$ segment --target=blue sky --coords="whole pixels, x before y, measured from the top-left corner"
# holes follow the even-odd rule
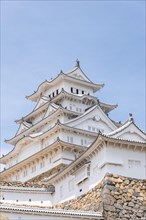
[[[145,122],[145,103],[146,99],[145,94],[145,7],[145,1],[46,1],[2,1],[1,2],[1,153],[5,154],[13,147],[4,143],[4,139],[8,139],[14,136],[19,126],[14,121],[29,113],[34,108],[35,104],[25,98],[26,95],[30,95],[35,90],[41,82],[57,75],[61,69],[66,71],[74,67],[77,57],[80,61],[81,67],[88,77],[93,81],[97,83],[105,83],[105,87],[95,95],[102,101],[113,104],[118,104],[118,108],[109,115],[113,120],[125,122],[128,118],[129,113],[133,113],[136,123],[142,130],[146,131]]]

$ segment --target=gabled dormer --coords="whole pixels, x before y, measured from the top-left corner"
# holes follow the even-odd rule
[[[92,82],[85,74],[80,67],[80,63],[79,60],[76,60],[76,64],[75,68],[74,68],[66,74],[69,76],[83,81],[91,82],[92,84]]]
[[[49,101],[49,97],[44,96],[40,98],[36,105],[34,109],[35,110],[39,108],[45,104]]]
[[[31,125],[30,125],[29,123],[29,126],[27,122],[27,126],[25,122],[22,122],[20,125],[16,134],[17,135],[23,132],[28,129]]]
[[[80,116],[79,116],[74,119],[70,120],[67,122],[65,124],[72,127],[90,131],[98,133],[100,129],[103,133],[107,133],[115,130],[116,129],[118,128],[116,126],[103,111],[99,105],[94,105],[86,110],[85,113]]]
[[[58,105],[54,103],[50,103],[48,107],[47,111],[44,117],[46,117],[53,113],[54,112],[58,109],[59,109],[59,105]]]
[[[144,132],[140,130],[134,122],[133,118],[129,118],[129,120],[119,128],[112,132],[107,135],[115,138],[117,138],[127,140],[139,142],[146,142],[146,134]]]

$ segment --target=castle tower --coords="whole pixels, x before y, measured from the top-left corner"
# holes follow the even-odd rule
[[[26,181],[39,180],[47,177],[51,177],[78,158],[95,140],[99,131],[106,134],[114,131],[121,125],[109,119],[108,114],[110,111],[117,107],[117,105],[112,105],[100,102],[98,98],[93,94],[103,88],[104,84],[95,84],[87,77],[81,68],[78,59],[76,65],[72,70],[67,73],[60,71],[57,77],[49,81],[45,81],[39,85],[36,91],[32,94],[26,97],[28,99],[36,103],[34,109],[27,115],[15,121],[20,126],[14,137],[13,137],[5,142],[14,146],[13,150],[1,158],[1,163],[5,164],[5,170],[1,174],[1,179],[8,181]]]

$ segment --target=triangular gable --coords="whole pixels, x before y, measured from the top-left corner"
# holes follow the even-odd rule
[[[85,113],[80,116],[79,116],[74,119],[67,122],[66,124],[73,127],[82,129],[87,130],[94,132],[99,132],[99,130],[104,133],[108,133],[116,129],[117,127],[112,122],[106,115],[99,106],[95,106],[87,110]]]
[[[28,129],[28,127],[22,123],[21,123],[16,134],[17,135],[23,132]]]
[[[131,121],[129,121],[122,126],[113,132],[108,134],[110,136],[115,137],[113,138],[118,138],[126,140],[136,141],[139,142],[139,141],[142,142],[146,141],[146,134],[145,134]]]
[[[54,112],[59,108],[59,106],[53,103],[52,103],[50,104],[49,105],[47,111],[44,117],[45,118]]]
[[[45,98],[46,97],[41,97],[38,102],[34,109],[35,110],[42,106],[43,105],[48,102],[49,99]]]
[[[91,82],[81,69],[78,67],[75,68],[71,71],[68,73],[67,74],[68,76],[81,80],[89,82]]]

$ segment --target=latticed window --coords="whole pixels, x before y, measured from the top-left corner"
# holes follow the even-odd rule
[[[137,160],[128,160],[128,164],[129,168],[134,167],[140,167],[141,165],[141,161]]]
[[[88,126],[88,130],[90,131],[91,130],[91,126]]]
[[[141,165],[141,161],[135,160],[135,165],[136,167],[140,167]]]
[[[26,175],[27,177],[27,171],[26,169],[23,173],[24,178]]]
[[[64,196],[63,195],[63,185],[61,185],[60,188],[60,197]]]
[[[90,165],[88,165],[87,168],[87,176],[90,176]]]
[[[68,186],[69,192],[73,190],[74,190],[74,178],[72,179],[68,182]]]
[[[84,140],[82,138],[81,140],[81,145],[85,144],[84,143]]]

